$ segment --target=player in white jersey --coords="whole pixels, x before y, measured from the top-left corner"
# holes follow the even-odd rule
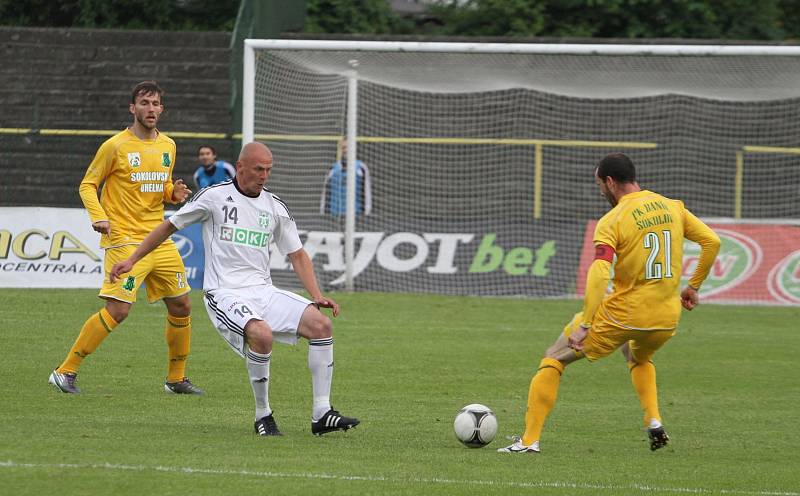
[[[309,340],[308,364],[312,378],[313,404],[311,430],[315,436],[337,430],[347,430],[358,425],[360,420],[343,416],[329,405],[333,366],[332,321],[320,312],[320,307],[331,308],[334,318],[339,312],[339,304],[321,294],[310,258],[301,243],[295,223],[286,206],[279,198],[264,188],[273,166],[272,154],[264,144],[254,142],[244,146],[236,164],[236,178],[205,188],[180,210],[154,229],[128,259],[115,265],[110,272],[112,280],[121,277],[132,269],[133,265],[177,231],[191,224],[202,222],[205,254],[204,296],[209,317],[221,335],[238,354],[245,358],[256,405],[255,432],[262,436],[281,435],[273,416],[268,397],[269,372],[273,340],[294,345],[301,336]],[[273,287],[269,267],[269,244],[273,240],[280,252],[287,255],[295,272],[313,300]]]

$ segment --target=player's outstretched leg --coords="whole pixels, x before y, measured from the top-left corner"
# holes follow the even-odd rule
[[[528,403],[525,418],[525,431],[522,437],[514,443],[504,448],[498,449],[498,452],[507,453],[526,453],[539,452],[539,440],[544,423],[555,404],[560,383],[560,378],[565,366],[557,359],[546,357],[541,360],[537,373],[532,378],[529,388]]]
[[[566,326],[563,331],[547,351],[530,383],[525,418],[525,429],[523,435],[511,445],[496,451],[503,453],[538,453],[540,449],[540,437],[545,422],[555,405],[562,375],[565,369],[566,365],[582,358],[584,355],[572,349],[569,342],[569,334],[579,325],[582,314],[578,313]]]

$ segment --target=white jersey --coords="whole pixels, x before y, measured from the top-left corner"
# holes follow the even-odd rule
[[[207,291],[220,288],[231,289],[268,285],[272,284],[269,266],[269,243],[274,241],[281,254],[292,253],[302,248],[296,225],[285,204],[276,196],[264,188],[256,198],[244,194],[233,179],[203,189],[168,220],[179,230],[194,223],[202,222],[205,257],[205,270],[203,288]]]

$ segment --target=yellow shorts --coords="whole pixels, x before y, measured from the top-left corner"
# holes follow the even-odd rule
[[[651,360],[655,352],[675,334],[675,330],[634,330],[622,327],[606,319],[598,312],[592,323],[592,327],[584,341],[583,353],[589,361],[593,361],[608,356],[624,344],[628,342],[636,362],[641,363]],[[569,336],[572,331],[579,325],[582,318],[582,313],[577,313],[564,329],[565,336]]]
[[[174,244],[169,242],[159,246],[135,265],[130,273],[124,275],[113,283],[109,282],[109,274],[113,265],[128,258],[136,248],[136,245],[127,245],[106,250],[104,260],[104,282],[99,294],[100,298],[109,298],[129,303],[135,303],[138,290],[142,283],[146,283],[146,288],[148,299],[151,303],[163,298],[177,297],[188,293],[191,289],[186,278],[185,269],[182,259]]]

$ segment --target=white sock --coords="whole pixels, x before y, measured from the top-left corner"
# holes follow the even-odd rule
[[[271,352],[266,354],[260,354],[248,349],[246,356],[246,364],[255,400],[255,420],[258,420],[272,413],[269,403],[268,392],[270,368]]]
[[[312,421],[317,421],[331,408],[330,401],[330,394],[333,371],[333,338],[312,339],[309,340],[308,363],[312,378],[313,409],[312,414]]]
[[[650,423],[648,428],[651,429],[662,427],[662,424],[657,419],[653,418],[651,418]]]

